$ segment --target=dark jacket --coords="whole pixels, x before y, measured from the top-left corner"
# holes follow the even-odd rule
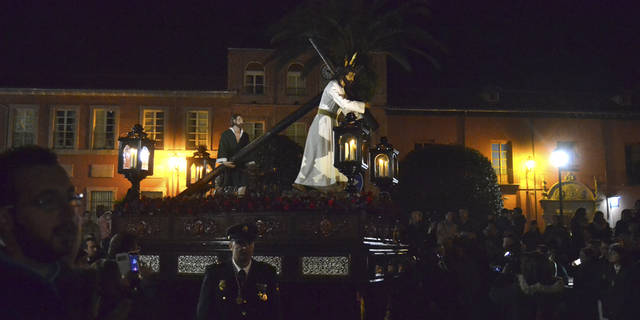
[[[66,309],[62,299],[54,285],[37,274],[25,266],[12,261],[0,251],[0,311],[0,318],[8,320],[11,319],[69,319],[69,315]]]
[[[247,133],[243,132],[239,142],[236,138],[232,129],[226,129],[221,135],[217,157],[217,162],[230,161],[232,157],[248,144],[249,144],[249,137]],[[244,164],[250,160],[246,157],[240,162],[236,162],[236,168],[225,168],[222,178],[223,179],[222,186],[227,187],[232,187],[247,186],[247,177],[244,171],[245,166]]]
[[[212,265],[207,268],[202,284],[197,309],[197,320],[214,319],[281,319],[279,288],[275,268],[268,264],[252,260],[250,269],[242,289],[238,290],[236,272],[232,262],[229,260],[223,263]],[[242,297],[238,296],[242,290]]]
[[[633,289],[638,284],[634,283],[633,284],[632,269],[631,265],[626,264],[621,267],[620,271],[616,273],[614,267],[610,264],[607,268],[604,274],[604,279],[606,282],[606,288],[604,294],[604,307],[608,318],[613,320],[622,319],[634,319],[634,308],[636,302],[631,301]]]

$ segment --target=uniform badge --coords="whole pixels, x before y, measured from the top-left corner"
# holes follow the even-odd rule
[[[224,280],[220,280],[218,286],[220,291],[224,291],[226,287],[226,281]]]
[[[257,283],[256,285],[258,293],[257,293],[259,300],[265,302],[268,300],[267,289],[267,284],[261,283]]]

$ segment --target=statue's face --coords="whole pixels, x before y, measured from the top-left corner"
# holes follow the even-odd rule
[[[355,77],[355,73],[352,71],[348,72],[345,76],[345,80],[351,83],[352,82],[354,81]]]

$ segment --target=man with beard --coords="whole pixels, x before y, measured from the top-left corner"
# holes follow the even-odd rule
[[[249,144],[249,135],[242,129],[243,119],[239,114],[232,114],[230,121],[231,127],[223,132],[220,139],[218,152],[216,162],[221,164],[226,167],[222,175],[222,186],[225,193],[237,193],[238,196],[244,196],[246,191],[247,181],[247,175],[245,168],[245,162],[236,162],[230,161],[232,157],[238,153],[243,148]],[[250,165],[255,162],[249,160],[246,165]]]
[[[232,255],[231,259],[222,263],[209,266],[206,271],[201,288],[197,309],[197,320],[214,319],[281,319],[279,290],[275,268],[268,264],[252,259],[257,235],[257,227],[249,222],[230,227],[227,232],[230,241],[229,245]]]
[[[74,210],[78,204],[74,189],[64,169],[58,164],[56,155],[47,149],[34,146],[13,149],[0,155],[0,253],[0,297],[0,308],[3,319],[66,319],[70,318],[55,283],[65,265],[60,261],[76,252],[78,229]]]

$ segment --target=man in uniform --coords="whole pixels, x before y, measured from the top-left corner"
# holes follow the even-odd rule
[[[197,320],[214,319],[281,319],[279,290],[275,268],[268,264],[252,259],[257,231],[256,225],[248,222],[230,227],[227,232],[230,241],[229,246],[232,253],[232,258],[222,263],[209,266],[206,271],[201,288],[197,309]]]
[[[249,144],[249,135],[242,130],[243,118],[237,114],[232,114],[230,121],[231,127],[223,132],[220,138],[217,158],[216,162],[225,166],[226,168],[222,176],[222,186],[225,192],[237,192],[238,196],[243,196],[246,190],[247,180],[247,175],[244,169],[244,163],[237,163],[230,160],[236,153]],[[251,164],[252,162],[247,163]]]

